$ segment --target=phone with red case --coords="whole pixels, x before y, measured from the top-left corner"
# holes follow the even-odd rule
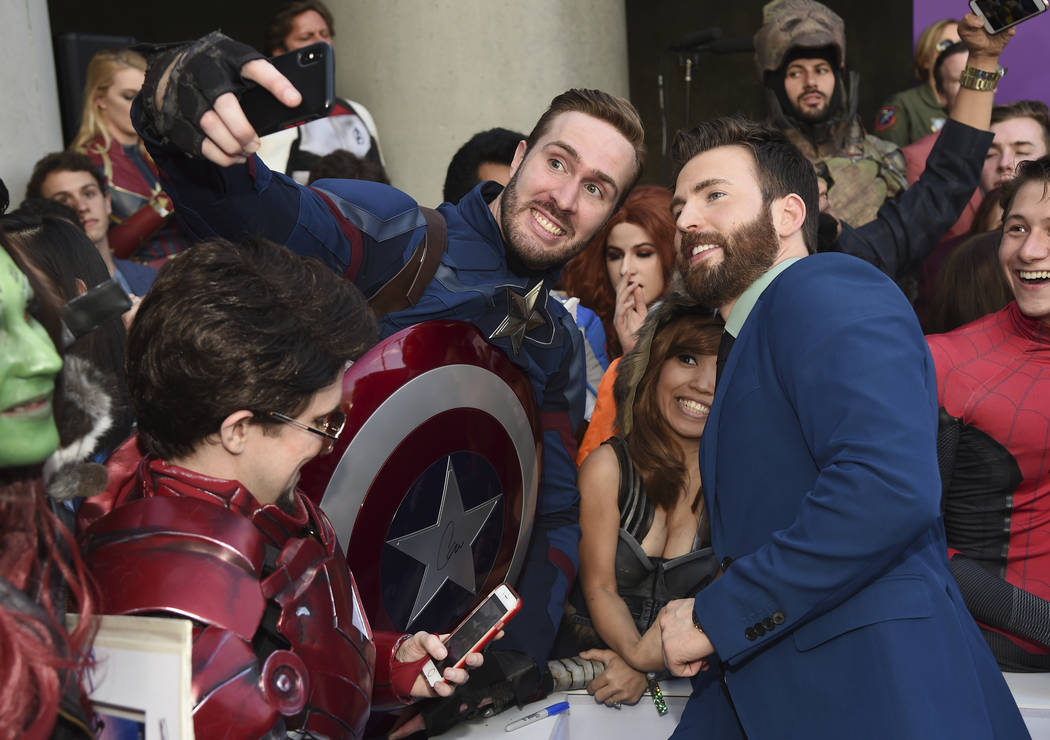
[[[447,657],[440,661],[428,660],[421,671],[431,687],[444,680],[443,673],[446,668],[463,668],[468,654],[481,651],[518,612],[521,607],[521,599],[513,589],[506,584],[501,584],[456,627],[445,642],[448,653]]]

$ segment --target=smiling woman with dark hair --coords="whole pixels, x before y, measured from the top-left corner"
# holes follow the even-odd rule
[[[672,297],[650,314],[639,333],[636,349],[623,358],[616,384],[619,436],[610,438],[587,458],[579,474],[581,543],[579,581],[570,596],[560,634],[559,651],[568,655],[584,649],[581,657],[603,662],[607,669],[587,687],[597,701],[611,705],[636,702],[648,685],[647,673],[663,670],[660,634],[654,623],[662,605],[673,599],[692,595],[712,580],[718,569],[710,545],[699,473],[699,446],[714,393],[716,355],[723,324],[706,311]]]

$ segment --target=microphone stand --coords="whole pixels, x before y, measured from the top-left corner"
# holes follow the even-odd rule
[[[684,61],[685,72],[684,73],[684,117],[683,126],[688,127],[690,119],[691,91],[693,58],[692,55],[686,57]]]
[[[661,156],[665,162],[668,152],[668,125],[664,93],[664,81],[662,72],[657,74],[658,100],[660,117],[661,135]]]
[[[691,119],[691,97],[694,68],[699,67],[701,54],[719,55],[754,52],[751,37],[721,38],[721,29],[712,29],[717,32],[700,43],[687,47],[681,46],[668,48],[664,54],[676,54],[678,66],[683,68],[684,104],[684,113],[683,128],[689,128]],[[668,118],[665,100],[664,76],[660,72],[657,76],[658,99],[661,121],[661,152],[666,171],[668,168]]]

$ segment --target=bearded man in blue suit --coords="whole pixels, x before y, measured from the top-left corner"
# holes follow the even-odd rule
[[[740,119],[720,119],[679,134],[675,144],[677,180],[672,209],[676,220],[679,265],[690,293],[699,303],[718,307],[730,338],[720,352],[720,377],[701,449],[701,471],[714,548],[724,573],[694,598],[669,603],[660,618],[666,664],[677,675],[697,675],[694,694],[674,737],[829,738],[1014,738],[1028,735],[1015,703],[949,572],[940,509],[940,483],[936,456],[937,400],[934,366],[913,311],[894,283],[869,264],[842,254],[809,255],[816,243],[817,185],[812,166],[778,131]]]

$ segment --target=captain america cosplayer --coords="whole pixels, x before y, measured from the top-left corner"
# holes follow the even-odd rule
[[[938,450],[941,459],[944,518],[952,570],[967,603],[1003,670],[1050,671],[1050,463],[1047,458],[1050,435],[1050,157],[1020,164],[1017,177],[1003,188],[1004,222],[999,259],[1015,298],[1007,307],[947,334],[928,337],[937,372],[941,419]]]
[[[523,371],[531,382],[542,418],[543,461],[538,503],[529,550],[517,587],[524,607],[509,627],[498,652],[524,654],[536,666],[544,666],[577,565],[578,528],[574,431],[583,414],[584,362],[580,334],[565,309],[548,295],[562,265],[580,251],[608,218],[639,176],[644,158],[643,132],[638,114],[630,103],[598,91],[572,90],[556,97],[526,142],[520,144],[512,165],[512,180],[504,191],[490,182],[474,188],[458,205],[445,204],[438,209],[448,229],[447,246],[432,278],[413,305],[389,311],[379,321],[382,336],[428,319],[449,318],[470,321]],[[236,101],[220,94],[245,88],[241,78],[254,79],[294,104],[297,93],[251,50],[214,33],[190,46],[154,56],[133,117],[187,226],[200,237],[216,234],[235,239],[247,232],[261,233],[304,255],[316,257],[372,295],[389,282],[425,242],[426,220],[415,202],[402,191],[374,183],[328,179],[306,189],[245,155],[257,146],[252,135],[238,143],[232,132],[250,131],[242,117],[228,128],[217,113]],[[202,153],[219,167],[185,153]]]
[[[191,698],[196,736],[251,740],[290,733],[306,737],[361,738],[372,704],[399,705],[417,697],[451,693],[451,686],[439,684],[431,693],[420,673],[422,659],[447,655],[437,635],[373,633],[331,522],[296,488],[301,468],[308,461],[331,450],[345,418],[340,408],[345,367],[372,344],[377,330],[360,291],[316,262],[262,240],[233,243],[220,240],[200,244],[165,268],[141,306],[128,338],[128,390],[140,430],[110,458],[108,490],[84,503],[79,512],[83,558],[98,587],[101,613],[187,617],[193,621]],[[466,680],[466,672],[447,668],[443,677],[456,684]]]

